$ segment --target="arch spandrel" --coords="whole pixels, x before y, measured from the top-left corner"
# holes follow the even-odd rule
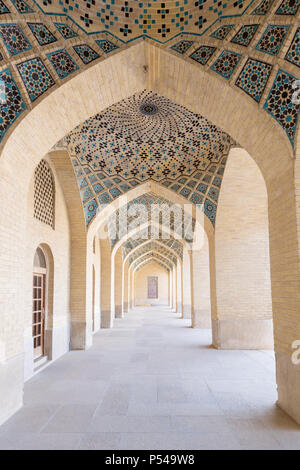
[[[247,126],[252,137],[233,135],[230,130],[231,125],[217,116],[212,96],[216,96],[219,107],[230,112],[238,109],[234,104],[236,96],[243,103],[242,108],[250,108],[254,114],[258,112],[262,118],[253,126],[267,136],[271,127],[282,137],[287,151],[291,154],[295,139],[299,108],[288,100],[281,102],[278,90],[284,73],[290,96],[292,81],[298,78],[299,54],[298,48],[299,30],[297,22],[298,0],[291,7],[287,0],[278,0],[261,7],[262,2],[249,0],[242,2],[242,9],[229,3],[223,6],[224,11],[209,10],[206,4],[201,4],[201,24],[190,19],[197,16],[197,10],[191,0],[182,6],[188,18],[180,28],[180,38],[177,31],[176,21],[172,21],[175,10],[171,9],[167,15],[171,21],[169,31],[162,32],[159,18],[156,14],[156,26],[150,25],[145,33],[142,28],[136,35],[136,18],[139,8],[138,4],[134,5],[135,12],[126,17],[126,24],[133,23],[129,31],[113,31],[116,26],[108,25],[102,30],[103,23],[96,14],[96,20],[88,25],[77,23],[76,8],[72,11],[68,7],[52,2],[47,7],[39,0],[28,0],[29,10],[19,11],[11,1],[6,0],[1,13],[1,38],[3,47],[0,59],[0,73],[6,85],[9,98],[5,106],[9,110],[0,129],[0,136],[2,147],[23,120],[28,121],[21,131],[33,136],[34,123],[36,119],[50,130],[47,110],[51,109],[57,120],[56,138],[49,133],[45,142],[41,142],[42,155],[46,153],[52,146],[81,122],[115,102],[145,88],[162,94],[204,115],[221,127],[253,155],[255,150],[246,144],[255,138],[251,126]],[[174,95],[169,83],[162,86],[159,76],[167,76],[167,82],[175,79],[166,70],[181,70],[177,75],[180,79]],[[18,104],[14,109],[9,91],[11,84],[14,88],[13,98]],[[191,68],[199,78],[202,95],[197,94],[198,85]],[[83,93],[94,95],[80,103]],[[272,46],[269,40],[275,30],[276,41]],[[120,9],[120,3],[115,1],[111,11]],[[189,70],[186,76],[182,72],[180,62]],[[118,15],[119,21],[126,13],[121,9]],[[60,16],[61,21],[57,21],[57,8],[61,11]],[[294,114],[292,119],[284,119],[288,113]],[[247,111],[240,116],[247,122]],[[253,76],[259,68],[259,80]],[[157,8],[149,1],[148,9]],[[219,100],[221,93],[229,96]],[[18,45],[13,42],[15,37],[19,38]],[[37,71],[33,79],[32,66]],[[69,116],[62,115],[67,108]],[[47,28],[42,32],[43,40],[39,28]],[[91,7],[96,11],[100,4]],[[232,8],[231,17],[226,14]],[[73,121],[71,125],[67,121],[71,117]],[[45,100],[47,106],[41,106]],[[251,29],[249,25],[258,26]]]

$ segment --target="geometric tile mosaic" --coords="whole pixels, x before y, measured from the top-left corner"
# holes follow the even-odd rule
[[[78,35],[71,27],[64,23],[54,23],[55,26],[60,33],[64,39],[68,39],[73,38],[78,36]]]
[[[39,44],[40,45],[42,46],[50,44],[56,41],[57,40],[55,37],[44,24],[40,23],[27,23],[32,32]]]
[[[95,51],[89,46],[85,44],[84,44],[74,46],[73,47],[75,51],[78,55],[84,64],[88,64],[93,61],[99,57],[99,54]]]
[[[6,5],[3,0],[0,0],[0,15],[3,14],[8,14],[10,11]]]
[[[207,63],[214,53],[216,49],[215,47],[209,46],[203,46],[205,45],[201,46],[193,52],[189,57],[201,64],[204,65]]]
[[[155,241],[150,241],[146,243],[141,247],[136,249],[133,254],[129,256],[129,266],[138,258],[144,254],[149,252],[150,251],[154,251],[160,254],[169,259],[172,263],[177,264],[177,258],[171,251]]]
[[[55,82],[42,61],[39,57],[37,57],[25,61],[21,63],[17,64],[17,67],[30,99],[33,102],[50,88],[55,85]]]
[[[221,75],[226,79],[230,79],[239,62],[241,58],[241,54],[225,50],[224,50],[211,67],[212,70]]]
[[[279,7],[276,11],[275,14],[280,15],[296,15],[297,12],[299,7],[300,1],[298,0],[283,0]]]
[[[2,39],[7,50],[11,56],[13,56],[23,52],[31,49],[32,47],[30,43],[25,35],[22,31],[20,27],[15,23],[9,23],[0,25],[0,36]]]
[[[224,25],[220,27],[210,35],[212,37],[219,40],[224,40],[230,32],[234,26],[235,25]]]
[[[91,192],[81,189],[84,204],[95,197],[101,207],[140,184],[148,180],[154,180],[195,204],[202,204],[210,185],[200,183],[207,172],[216,172],[222,166],[232,144],[230,137],[204,118],[160,95],[145,90],[112,106],[75,128],[67,137],[68,150],[72,159],[76,175],[82,185],[83,179]]]
[[[45,47],[47,53],[53,52],[46,46],[63,39],[72,41],[72,47],[67,58],[58,57],[63,60],[57,70],[61,69],[61,77],[72,77],[71,72],[87,66],[90,62],[98,60],[97,53],[101,58],[138,38],[147,37],[168,49],[172,47],[179,55],[190,54],[192,59],[202,65],[208,65],[213,58],[211,46],[212,37],[219,38],[215,43],[228,38],[235,44],[246,47],[254,41],[255,37],[250,38],[256,27],[246,20],[249,16],[262,26],[264,15],[269,14],[268,23],[271,27],[283,28],[282,33],[286,33],[287,28],[296,24],[300,0],[276,0],[276,6],[270,14],[270,8],[275,4],[274,0],[261,0],[255,8],[253,0],[239,0],[232,2],[219,2],[215,0],[184,0],[168,1],[163,4],[153,0],[146,2],[111,0],[100,2],[89,0],[34,0],[0,0],[1,29],[7,31],[5,48],[13,59],[18,54],[29,52],[28,59],[33,45],[36,49],[35,56],[40,55],[41,50],[40,46]],[[185,198],[195,202],[204,202],[207,196],[197,191],[194,181],[188,181],[184,185],[167,177],[162,183]],[[105,188],[103,192],[94,192],[97,204],[109,199],[113,200],[119,194],[128,191],[135,183],[133,179],[120,182],[116,187]],[[280,36],[280,30],[270,31],[270,36],[260,41],[257,49],[270,54],[274,57],[283,46]],[[299,63],[299,36],[296,35],[292,46],[290,40],[286,48],[285,60],[298,67]],[[30,45],[31,34],[22,31],[24,20],[36,22],[27,24],[35,38]],[[86,43],[85,32],[96,43],[94,47]],[[218,71],[226,80],[230,74],[224,71]],[[188,48],[191,43],[199,49],[191,54],[192,47]],[[230,24],[222,24],[223,18],[230,19]],[[78,42],[74,44],[74,39],[69,39],[78,37]],[[8,17],[9,24],[3,23]],[[200,45],[199,37],[205,46]],[[4,55],[0,45],[2,57]],[[54,26],[57,31],[53,33]],[[58,77],[54,74],[53,79]],[[104,54],[99,53],[100,49]],[[95,187],[100,190],[100,186]]]
[[[292,87],[293,83],[297,78],[282,70],[279,70],[277,74],[264,106],[265,110],[272,115],[285,131],[293,146],[297,125],[300,106],[292,103],[292,96],[295,90]]]
[[[299,67],[300,67],[300,28],[298,28],[293,39],[285,57],[286,60],[295,65]]]
[[[151,228],[149,227],[148,229],[143,231],[144,233],[139,232],[135,238],[130,238],[125,241],[122,246],[122,253],[123,259],[139,246],[145,243],[152,238],[151,235]],[[174,239],[171,234],[166,233],[168,232],[161,231],[158,238],[155,239],[160,243],[171,249],[177,255],[182,259],[183,257],[183,247],[182,243],[178,240]],[[141,234],[142,238],[138,238],[139,233]]]
[[[251,14],[254,15],[258,15],[262,16],[266,15],[271,7],[274,1],[275,0],[263,0],[253,11]]]
[[[108,40],[97,40],[95,41],[102,50],[106,54],[113,51],[114,50],[118,49],[118,46],[110,41]]]
[[[247,47],[250,43],[254,36],[256,31],[257,31],[259,25],[257,24],[253,24],[255,25],[247,25],[243,26],[233,38],[231,42]]]
[[[61,49],[54,52],[48,53],[47,56],[53,67],[58,75],[61,79],[66,77],[72,73],[79,69],[78,65],[76,64],[69,54],[65,49]]]
[[[95,199],[91,199],[84,207],[84,212],[85,218],[87,225],[88,225],[95,216],[97,212],[98,207],[97,203]]]
[[[148,261],[149,260],[154,261],[158,260],[165,268],[167,266],[171,271],[173,267],[172,263],[167,259],[167,258],[156,252],[150,251],[150,252],[140,258],[140,259],[133,263],[133,270],[135,270],[138,266],[142,265],[144,266]]]
[[[256,50],[267,53],[271,55],[277,55],[282,45],[285,38],[290,27],[289,25],[269,25],[263,34],[256,46]]]
[[[268,80],[272,69],[271,65],[261,61],[255,59],[249,58],[248,59],[236,81],[236,85],[253,98],[257,102],[261,101],[260,100]]]
[[[216,211],[217,207],[215,203],[208,199],[206,199],[204,205],[204,212],[206,216],[210,219],[214,226],[215,222],[216,216]]]
[[[180,33],[188,32],[199,36],[208,29],[216,28],[216,22],[224,17],[237,18],[245,13],[254,0],[237,0],[230,2],[211,0],[169,0],[162,2],[155,0],[150,0],[146,2],[115,0],[108,0],[101,2],[86,0],[79,0],[75,2],[68,0],[37,0],[45,13],[54,15],[63,14],[68,15],[74,23],[89,34],[106,32],[110,39],[116,38],[122,40],[129,41],[142,35],[146,35],[160,42],[179,37]]]
[[[16,9],[20,14],[23,14],[34,13],[34,11],[25,0],[11,0],[11,1]]]
[[[174,206],[171,202],[165,198],[149,192],[131,201],[115,211],[108,219],[108,231],[112,249],[120,238],[128,234],[130,230],[130,225],[134,218],[127,215],[130,211],[133,204],[141,204],[145,209],[145,221],[143,217],[140,225],[145,224],[148,228],[145,229],[145,233],[139,231],[137,236],[142,237],[146,240],[148,238],[160,240],[167,229],[171,241],[174,234],[176,234],[177,241],[182,238],[189,244],[193,241],[195,224],[195,220],[189,214],[185,214],[185,221],[184,228],[181,220],[171,216],[169,224],[167,213],[169,207]],[[158,218],[158,227],[156,233],[153,228],[153,223],[158,214],[156,210],[157,206],[161,206],[161,217]],[[127,216],[127,225],[125,222]]]
[[[2,140],[4,135],[15,120],[23,113],[26,108],[26,106],[16,83],[14,80],[10,70],[8,68],[0,72],[0,79],[4,86],[4,91],[1,90],[0,99],[0,139]]]
[[[195,41],[191,41],[183,40],[177,43],[172,46],[171,45],[171,49],[181,54],[183,54],[191,47],[194,42]]]

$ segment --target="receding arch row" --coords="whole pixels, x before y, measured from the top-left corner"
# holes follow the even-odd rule
[[[148,259],[135,268],[136,273],[137,272],[143,268],[143,267],[152,262],[154,262],[161,266],[165,268],[168,273],[170,270],[168,266],[166,265],[161,261],[157,259],[150,257]]]
[[[177,264],[177,256],[171,251],[163,246],[163,244],[156,243],[156,241],[150,241],[144,245],[136,250],[133,254],[129,256],[128,263],[129,261],[129,266],[135,263],[138,257],[148,252],[149,251],[154,251],[162,255],[175,265]]]
[[[127,239],[122,246],[122,255],[124,260],[138,247],[144,243],[151,238],[151,226],[149,225],[147,229],[145,229],[144,233],[139,232],[135,237]],[[178,240],[172,238],[171,234],[167,233],[162,230],[159,235],[159,238],[155,238],[155,242],[156,241],[162,244],[166,247],[177,253],[181,259],[183,255],[183,247],[182,243]]]
[[[209,90],[205,74],[195,73],[191,63],[182,68],[182,62],[174,56],[165,64],[162,58],[164,53],[146,45],[136,45],[136,63],[145,64],[138,52],[146,50],[153,53],[153,60],[157,60],[157,75],[153,75],[149,83],[152,88],[198,112],[206,109],[205,115],[227,132],[249,152],[261,170],[267,187],[270,231],[270,256],[275,335],[275,350],[282,367],[290,362],[291,340],[300,333],[298,320],[295,312],[299,312],[299,261],[295,201],[294,163],[291,158],[291,152],[285,141],[257,107],[251,105],[230,90],[225,96],[212,80]],[[0,267],[3,279],[9,269],[14,280],[25,272],[25,265],[20,266],[18,253],[22,252],[26,230],[26,221],[18,215],[25,213],[28,183],[41,156],[82,119],[81,110],[87,118],[96,112],[90,112],[92,108],[97,112],[95,104],[86,99],[84,107],[81,98],[89,96],[90,90],[79,85],[79,76],[74,78],[78,85],[71,81],[56,92],[56,98],[60,95],[61,103],[52,101],[54,94],[43,100],[21,123],[6,143],[0,163],[1,179],[0,187],[1,215],[0,223],[3,236],[3,246],[13,246],[13,250],[9,250],[5,266]],[[74,303],[72,309],[76,314],[74,322],[83,334],[77,335],[84,339],[80,344],[89,345],[89,333],[90,303],[89,288],[83,290],[83,284],[88,286],[89,249],[99,221],[89,228],[86,241],[86,228],[79,219],[82,209],[77,187],[78,212],[76,213],[70,202],[70,224],[75,228],[80,227],[82,253],[80,275],[70,277],[81,305]],[[144,77],[144,72],[134,74],[130,64],[120,64],[122,53],[114,58],[121,68],[111,69],[111,88],[103,94],[111,104],[115,99],[132,95],[136,89],[141,89],[138,78]],[[7,292],[2,292],[6,301],[5,308],[18,324],[22,324],[20,316],[24,309],[24,299],[20,296],[15,282],[10,282],[9,290],[14,299],[14,305],[7,298]],[[18,341],[5,336],[5,354],[8,359],[20,352],[20,346],[23,342],[23,335],[18,331]],[[185,85],[176,81],[168,66],[176,68]],[[133,76],[133,82],[119,79],[117,74],[124,69],[124,77]],[[49,120],[49,108],[55,113],[56,122]],[[103,78],[91,82],[97,91]],[[133,48],[123,52],[123,62],[132,52]],[[60,171],[62,179],[66,176],[67,170],[61,166]],[[162,72],[165,78],[162,83],[155,82]],[[39,115],[47,100],[50,107]],[[282,393],[288,392],[283,383],[279,383]],[[291,279],[293,284],[282,283],[282,279]],[[7,220],[15,230],[7,230]],[[138,188],[140,195],[146,188]],[[71,187],[65,187],[64,191],[69,192]],[[11,200],[15,210],[11,211]],[[109,81],[103,68],[104,77]],[[288,312],[289,322],[285,321]],[[70,176],[74,176],[72,167]],[[74,237],[73,247],[76,253]]]
[[[166,256],[161,254],[159,251],[155,250],[149,250],[144,253],[138,256],[136,260],[132,263],[132,270],[134,271],[139,265],[141,263],[148,259],[150,257],[155,258],[163,262],[171,269],[176,266],[174,262],[173,262]]]

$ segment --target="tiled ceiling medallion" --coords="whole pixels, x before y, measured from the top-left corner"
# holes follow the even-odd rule
[[[91,214],[86,212],[88,224],[98,206],[103,206],[122,194],[148,180],[154,180],[195,204],[204,203],[206,214],[214,224],[217,200],[226,158],[233,142],[227,134],[202,117],[158,94],[146,90],[120,102],[86,121],[67,136],[68,148],[78,179],[84,207],[93,199]]]

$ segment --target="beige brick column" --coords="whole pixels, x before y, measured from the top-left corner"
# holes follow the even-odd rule
[[[211,328],[211,316],[210,293],[210,277],[209,254],[208,238],[204,233],[202,248],[192,251],[192,278],[193,298],[192,327],[199,328]]]
[[[82,206],[78,187],[71,162],[66,150],[51,152],[50,157],[54,165],[59,180],[62,187],[68,211],[70,224],[71,236],[71,261],[70,284],[70,304],[71,326],[71,349],[84,349],[90,346],[92,342],[92,323],[91,319],[92,313],[92,302],[91,295],[87,295],[87,289],[91,289],[92,275],[92,267],[87,258],[87,242],[86,229]],[[87,266],[89,263],[89,275],[87,278]],[[86,281],[89,277],[89,283]]]
[[[129,275],[128,262],[128,258],[124,264],[123,262],[122,269],[122,311],[123,315],[128,312],[129,308]]]
[[[112,270],[111,275],[112,279],[111,288],[111,307],[112,315],[116,318],[122,318],[122,264],[123,264],[121,247],[119,248],[115,254],[112,260]]]
[[[174,264],[172,272],[173,284],[173,308],[176,313],[177,311],[177,266],[175,265]]]
[[[131,310],[134,306],[134,275],[132,267],[132,264],[129,269],[128,289],[129,294],[129,307]]]
[[[213,320],[214,336],[214,345],[219,348],[240,349],[258,349],[273,348],[273,334],[271,292],[267,195],[266,187],[260,171],[256,164],[246,152],[241,149],[234,149],[230,153],[226,167],[219,199],[215,232],[216,282],[217,310],[217,319]]]
[[[132,309],[132,269],[133,268],[129,267],[128,272],[128,308],[129,310]]]
[[[95,280],[94,299],[93,322],[93,331],[95,332],[99,330],[101,326],[101,306],[100,302],[101,294],[100,290],[101,284],[101,270],[100,247],[100,240],[96,235],[93,242],[93,264],[95,271]]]
[[[178,259],[176,270],[177,270],[176,280],[177,302],[177,312],[182,314],[182,264],[181,260]]]
[[[101,238],[100,241],[101,263],[101,285],[100,289],[101,293],[101,328],[111,328],[113,325],[113,318],[111,310],[111,250],[110,243],[108,238]]]
[[[169,270],[168,273],[169,292],[169,307],[173,308],[173,283],[172,270]]]
[[[132,308],[136,307],[135,306],[135,275],[136,275],[135,271],[132,270],[131,279],[131,292],[132,304]]]
[[[193,293],[191,280],[192,268],[192,257],[191,252],[185,248],[183,252],[182,273],[182,279],[183,289],[182,300],[183,306],[182,310],[183,318],[191,318],[192,314],[192,303]]]
[[[278,392],[278,405],[300,424],[300,378],[299,347],[296,342],[300,340],[300,323],[299,319],[300,305],[300,142],[298,129],[298,136],[296,150],[296,158],[293,169],[287,167],[283,178],[279,173],[277,180],[271,181],[272,198],[269,204],[271,265],[272,291],[274,326],[277,388]],[[296,227],[294,227],[294,207],[296,214]],[[292,179],[294,179],[294,187],[292,187]],[[295,255],[296,250],[299,256]]]

